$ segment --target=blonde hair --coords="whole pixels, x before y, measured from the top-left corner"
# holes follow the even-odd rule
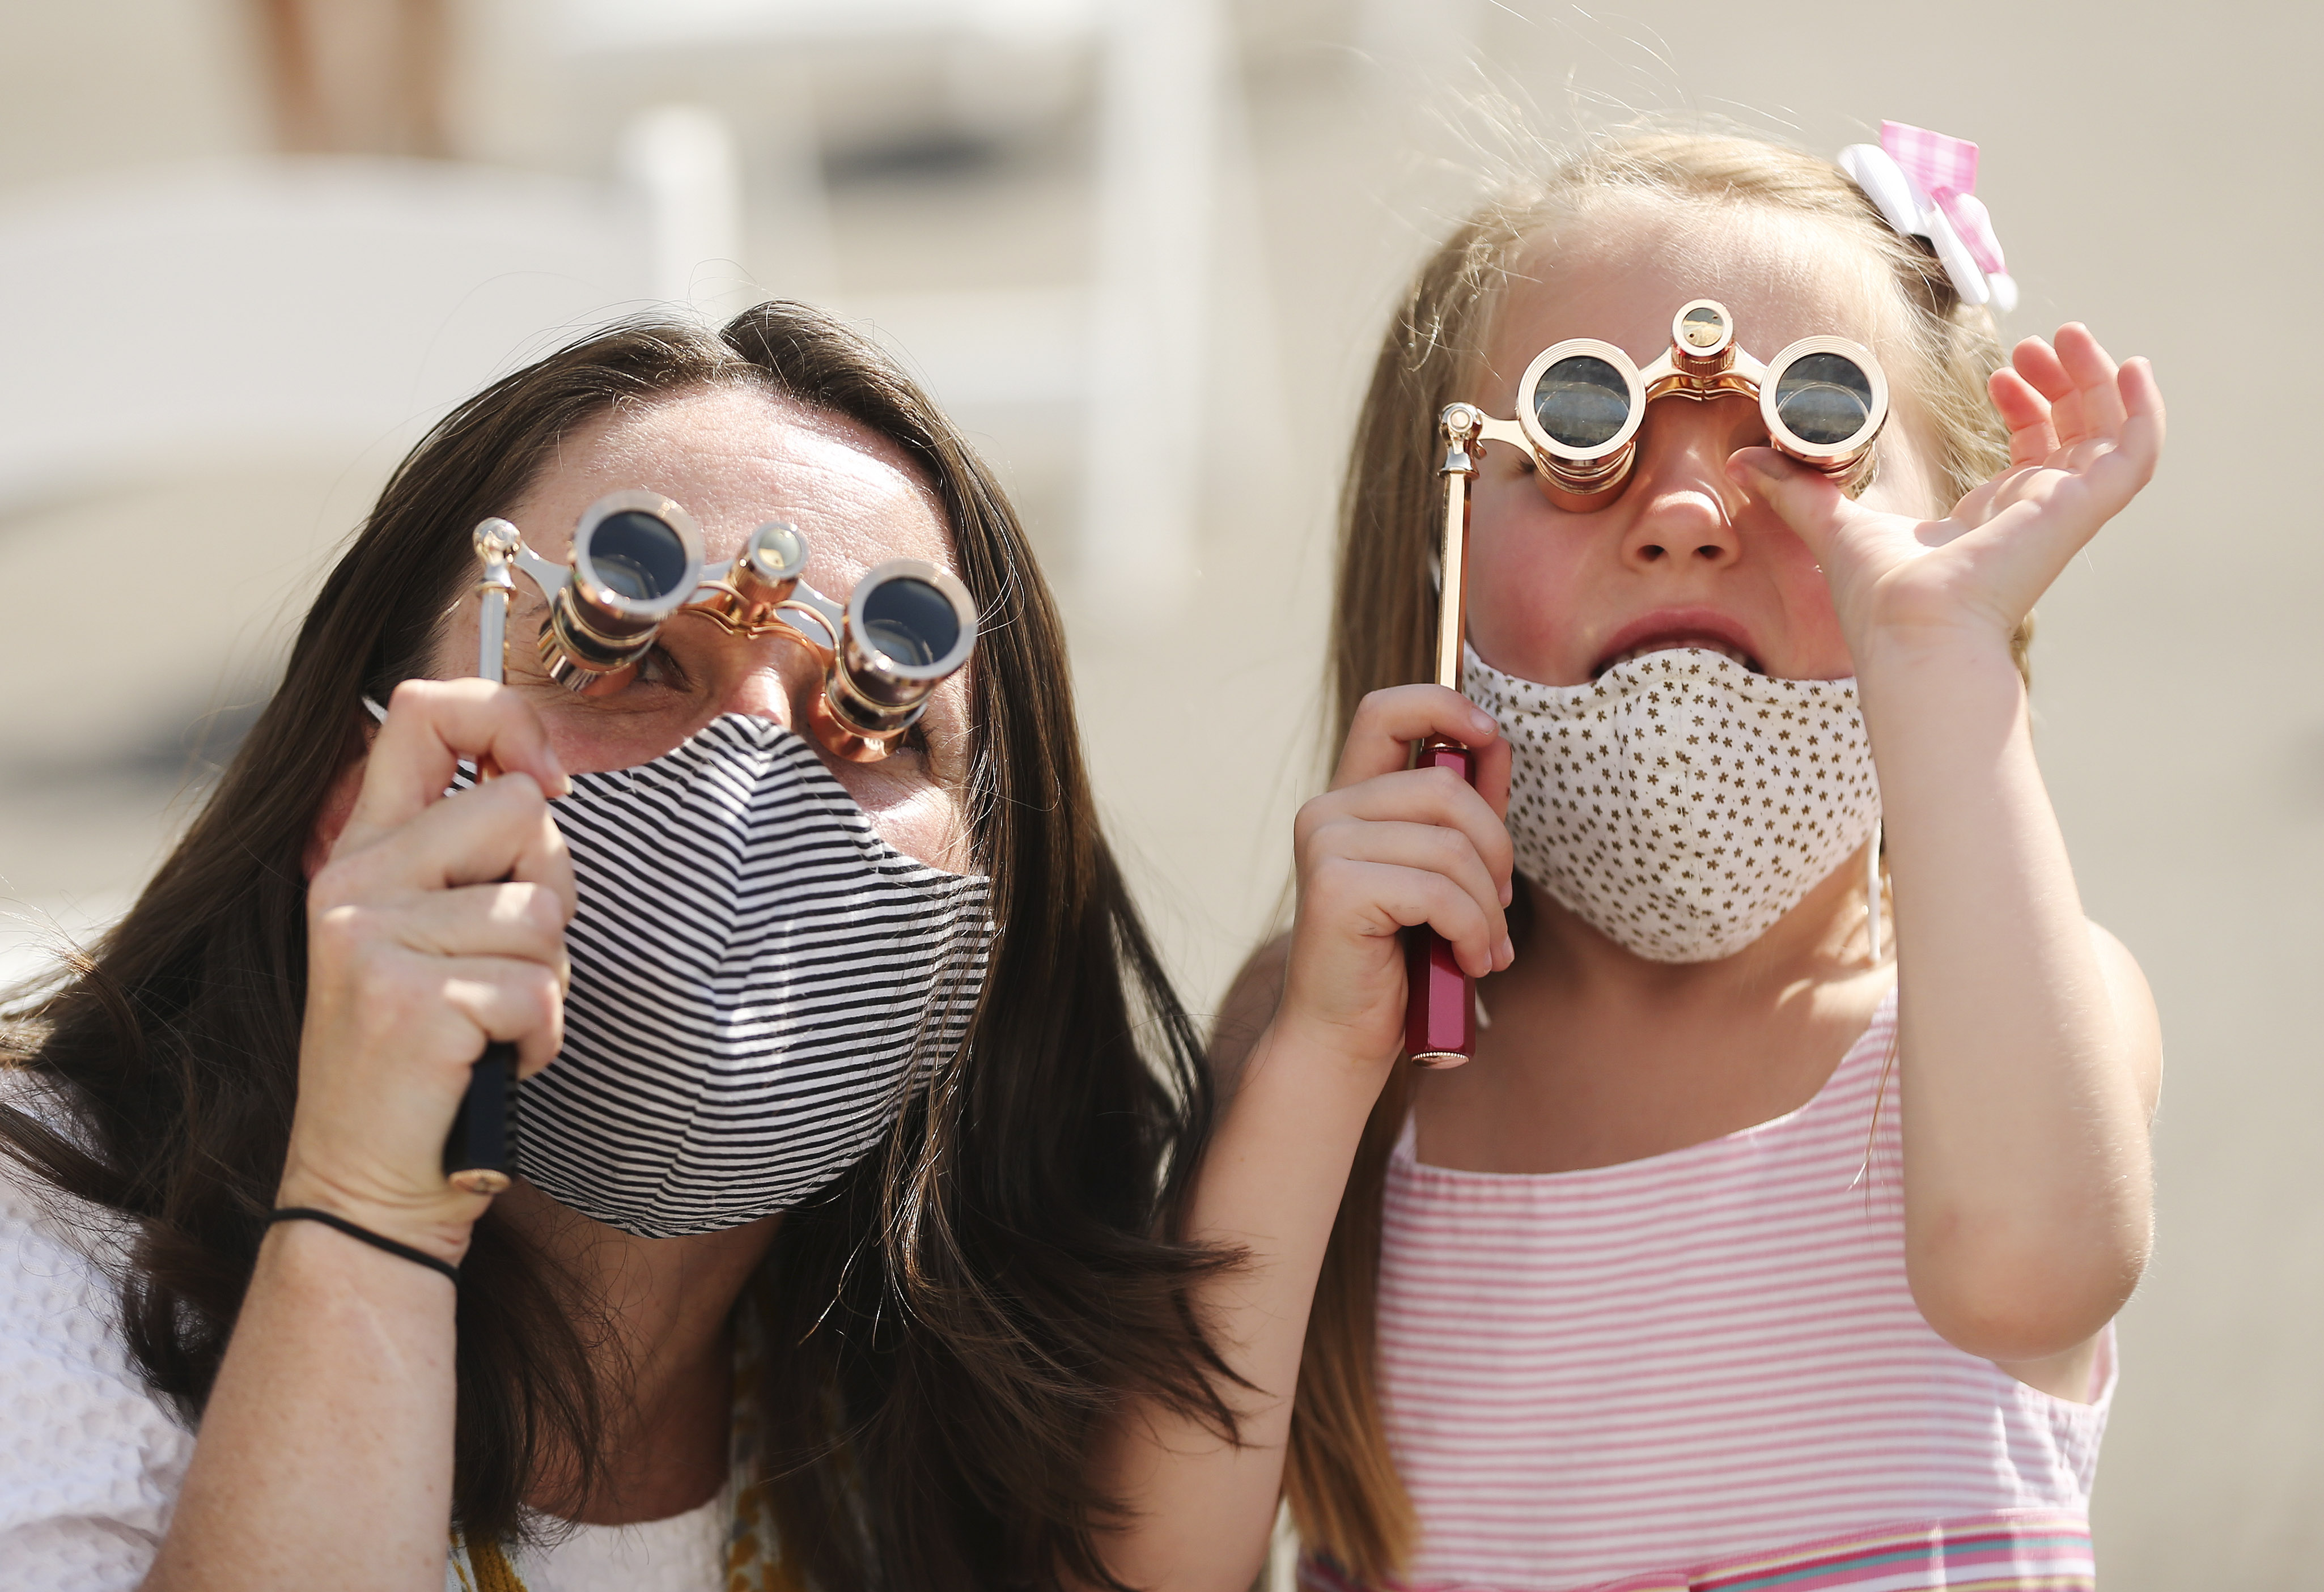
[[[1987,398],[1987,380],[2005,357],[1990,315],[1963,303],[1930,249],[1893,231],[1853,181],[1834,163],[1759,138],[1655,130],[1610,135],[1547,163],[1545,174],[1507,186],[1475,210],[1422,266],[1392,318],[1359,418],[1341,510],[1342,539],[1331,655],[1336,745],[1367,693],[1430,676],[1436,605],[1428,572],[1441,508],[1434,422],[1444,404],[1480,396],[1462,389],[1482,365],[1499,290],[1547,228],[1609,193],[1638,193],[1709,212],[1746,207],[1815,220],[1861,244],[1885,265],[1904,308],[1905,347],[1877,349],[1892,376],[1910,382],[1927,420],[1938,483],[1949,503],[2007,465],[2007,436]],[[1368,1123],[1328,1246],[1306,1336],[1286,1463],[1286,1493],[1303,1540],[1363,1581],[1379,1582],[1409,1561],[1418,1524],[1388,1447],[1376,1374],[1376,1306],[1382,1192],[1387,1159],[1410,1105],[1412,1072],[1399,1065]],[[2023,671],[2031,621],[2012,646]]]

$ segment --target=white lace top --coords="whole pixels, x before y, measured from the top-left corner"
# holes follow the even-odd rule
[[[195,1435],[146,1390],[118,1332],[117,1296],[106,1269],[120,1259],[117,1238],[88,1207],[87,1226],[60,1225],[14,1162],[0,1156],[0,1592],[130,1592],[143,1581],[158,1550],[194,1448]],[[628,1527],[581,1526],[546,1551],[520,1552],[513,1565],[530,1592],[715,1592],[724,1587],[724,1546],[731,1502],[723,1497],[671,1519]],[[462,1592],[461,1569],[447,1558],[447,1592]]]

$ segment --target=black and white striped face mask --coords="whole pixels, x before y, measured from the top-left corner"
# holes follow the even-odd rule
[[[932,869],[891,849],[805,741],[770,721],[730,713],[664,756],[629,769],[572,776],[573,791],[551,807],[571,852],[578,904],[566,936],[572,966],[564,1046],[555,1064],[520,1088],[516,1166],[529,1180],[573,1210],[638,1237],[661,1238],[729,1229],[797,1204],[871,1152],[895,1120],[908,1092],[962,1045],[982,987],[990,944],[989,880]]]

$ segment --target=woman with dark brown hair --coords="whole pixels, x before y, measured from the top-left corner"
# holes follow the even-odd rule
[[[1109,1581],[1091,1546],[1111,1509],[1085,1462],[1090,1436],[1132,1399],[1222,1422],[1211,1355],[1176,1302],[1207,1257],[1157,1238],[1210,1111],[1194,1040],[1099,837],[1075,736],[1058,619],[998,486],[926,399],[862,339],[812,309],[770,303],[719,330],[637,321],[591,336],[493,385],[444,420],[401,465],[305,620],[278,691],[176,852],[104,942],[20,1011],[0,1110],[0,1239],[19,1259],[0,1292],[0,1558],[44,1584],[95,1587],[959,1587]],[[506,686],[466,678],[477,638],[470,528],[501,515],[553,562],[586,506],[631,489],[684,505],[715,560],[777,516],[806,533],[811,584],[841,594],[883,559],[914,557],[959,580],[979,616],[977,649],[890,758],[863,764],[824,753],[802,733],[825,677],[808,649],[679,615],[618,691],[576,695],[516,645]],[[513,1044],[525,1083],[515,1184],[494,1199],[446,1180],[441,1146],[485,1044]],[[650,971],[699,951],[719,1003],[698,1033],[657,1003]],[[744,1077],[733,1057],[771,1045],[789,1069]]]

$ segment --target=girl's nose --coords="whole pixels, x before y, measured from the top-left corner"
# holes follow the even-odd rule
[[[1626,566],[1710,569],[1732,563],[1740,552],[1740,539],[1734,526],[1741,495],[1723,468],[1734,446],[1728,415],[1717,412],[1724,400],[1700,403],[1683,399],[1663,399],[1650,416],[1625,494],[1630,520],[1620,549]]]

